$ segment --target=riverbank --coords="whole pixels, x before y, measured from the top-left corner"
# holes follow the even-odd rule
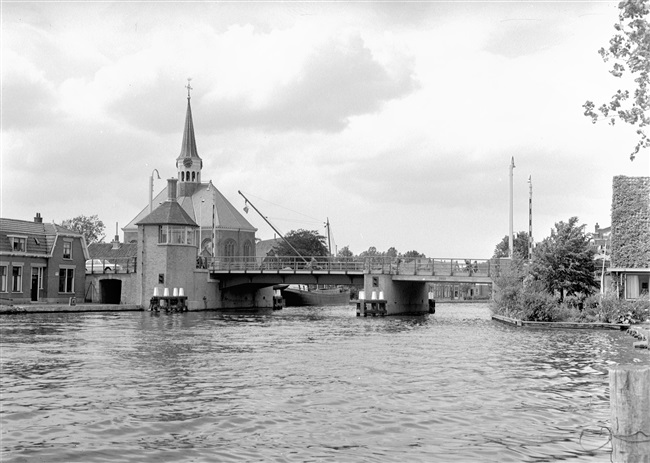
[[[626,330],[631,326],[628,324],[600,323],[599,322],[591,323],[563,322],[550,322],[528,321],[506,317],[501,315],[493,314],[491,319],[507,324],[520,327],[544,329],[600,329],[617,330],[621,331]]]
[[[105,312],[140,311],[144,310],[142,306],[137,305],[105,304],[80,304],[76,305],[58,304],[22,304],[20,305],[0,305],[0,315],[22,314],[33,313],[79,312]]]

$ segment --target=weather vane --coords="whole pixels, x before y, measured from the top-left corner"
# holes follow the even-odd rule
[[[188,92],[188,99],[191,99],[190,92],[193,88],[191,87],[190,83],[192,79],[193,78],[189,78],[187,79],[188,83],[185,87],[187,88]]]

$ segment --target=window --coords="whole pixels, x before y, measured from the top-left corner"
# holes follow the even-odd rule
[[[190,227],[165,225],[161,225],[159,231],[159,244],[182,244],[193,245],[195,241],[194,237],[195,233]]]
[[[14,266],[12,270],[12,292],[22,292],[22,267],[18,266]]]
[[[1,266],[0,267],[0,292],[7,292],[7,283],[8,267],[7,265],[3,265]]]
[[[26,252],[26,247],[27,237],[25,236],[9,236],[11,243],[11,248],[13,252]]]
[[[74,269],[70,268],[59,268],[59,293],[74,293]]]
[[[233,240],[229,240],[225,243],[224,248],[224,256],[229,257],[231,257],[235,256],[235,250],[236,242]]]
[[[252,248],[251,245],[250,241],[246,241],[244,244],[244,248],[243,253],[244,251],[244,256],[252,256],[251,249]]]
[[[72,259],[72,241],[68,240],[63,241],[63,258],[66,259]]]

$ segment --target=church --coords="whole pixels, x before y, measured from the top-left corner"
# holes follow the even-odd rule
[[[223,292],[219,288],[218,281],[211,280],[207,267],[210,259],[255,256],[256,230],[224,196],[211,181],[204,182],[202,178],[203,161],[198,153],[191,108],[190,88],[188,84],[187,107],[180,155],[176,159],[177,178],[168,179],[166,187],[123,228],[125,244],[132,243],[137,245],[137,264],[134,281],[129,282],[123,281],[123,299],[126,303],[147,305],[155,291],[162,295],[165,288],[183,288],[190,309],[241,307],[264,307],[267,300],[272,299],[272,288],[260,289],[250,293]],[[125,278],[115,274],[112,278]]]

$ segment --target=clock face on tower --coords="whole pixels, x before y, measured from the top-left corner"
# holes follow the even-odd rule
[[[188,168],[192,166],[192,159],[190,158],[185,158],[183,161],[183,163],[184,167]]]

